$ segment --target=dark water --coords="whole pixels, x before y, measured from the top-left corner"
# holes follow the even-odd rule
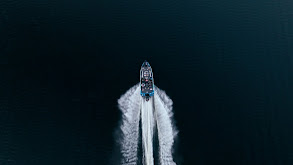
[[[139,67],[145,59],[149,61],[153,68],[156,85],[167,92],[174,102],[175,120],[179,130],[176,160],[182,164],[195,165],[293,165],[293,11],[293,2],[289,0],[224,0],[190,0],[184,1],[164,0],[150,1],[128,0],[102,0],[98,1],[82,0],[0,0],[0,165],[108,165],[115,149],[113,133],[121,116],[117,106],[117,100],[127,89],[139,82]]]

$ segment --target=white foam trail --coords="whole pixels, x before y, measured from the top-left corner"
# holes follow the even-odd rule
[[[138,158],[138,152],[139,122],[141,116],[142,126],[142,142],[144,165],[154,165],[153,150],[153,142],[154,130],[157,126],[158,133],[159,145],[159,153],[160,165],[176,165],[172,157],[172,146],[174,142],[174,139],[177,134],[177,131],[174,126],[172,128],[172,123],[171,119],[173,115],[172,110],[172,100],[167,96],[165,92],[156,87],[155,90],[155,94],[148,102],[140,96],[140,85],[136,85],[130,89],[118,100],[119,106],[122,112],[122,122],[121,126],[122,134],[121,144],[122,160],[122,165],[136,165]]]
[[[122,123],[120,127],[122,132],[121,147],[122,158],[121,163],[123,165],[136,165],[138,157],[137,156],[138,145],[139,129],[140,109],[141,101],[140,90],[139,85],[135,85],[135,86],[129,89],[118,101],[119,107],[122,112]]]
[[[173,102],[172,101],[166,94],[166,93],[158,88],[156,88],[154,98],[155,113],[157,124],[158,133],[159,139],[159,152],[160,164],[163,165],[175,165],[177,164],[173,161],[172,152],[172,146],[174,142],[174,139],[177,134],[175,127],[172,128],[172,125],[171,118],[173,114],[172,111],[172,106]]]
[[[153,100],[152,98],[148,101],[147,101],[144,99],[142,99],[141,119],[142,121],[142,137],[144,157],[144,165],[152,165],[154,164],[153,153],[153,133],[154,127],[153,104]]]

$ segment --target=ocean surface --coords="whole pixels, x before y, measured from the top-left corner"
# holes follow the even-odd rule
[[[115,131],[121,118],[117,100],[131,87],[139,82],[139,70],[143,60],[148,60],[152,66],[156,86],[165,91],[173,101],[175,123],[179,131],[175,147],[174,158],[178,165],[293,165],[293,2],[289,0],[186,0],[182,1],[168,0],[144,1],[132,0],[0,0],[0,165],[109,165],[115,158]]]

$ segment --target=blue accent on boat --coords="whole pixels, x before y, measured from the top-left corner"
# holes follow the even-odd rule
[[[142,93],[141,91],[141,96],[146,96],[144,95],[149,94],[149,96],[153,96],[154,95],[154,91],[150,93]]]

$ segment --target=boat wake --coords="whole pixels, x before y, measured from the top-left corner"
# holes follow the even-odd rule
[[[136,165],[140,163],[138,162],[143,162],[143,165],[152,165],[156,164],[165,165],[177,165],[173,160],[172,153],[172,148],[177,132],[176,128],[172,124],[172,115],[173,117],[172,108],[173,101],[167,96],[165,92],[156,87],[155,88],[155,92],[153,98],[152,96],[148,102],[140,94],[140,85],[138,84],[131,88],[118,100],[119,108],[122,113],[122,119],[121,124],[119,128],[122,134],[119,140],[122,158],[120,164],[125,165]],[[154,142],[153,141],[154,138],[158,139],[158,146],[153,146]],[[158,147],[158,155],[154,155],[154,148]],[[142,158],[139,157],[139,148],[142,148]],[[158,160],[154,159],[158,157]],[[140,134],[140,129],[141,131],[141,137]]]

